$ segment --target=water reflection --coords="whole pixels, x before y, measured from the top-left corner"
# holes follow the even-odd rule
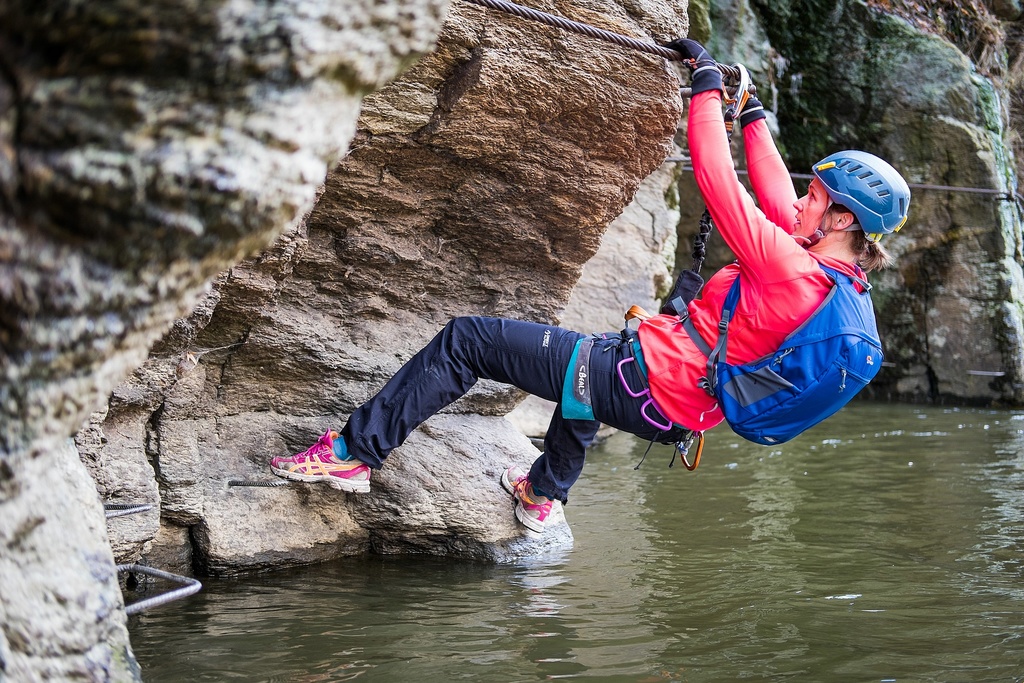
[[[811,680],[1024,681],[1024,589],[1020,587],[1024,527],[1024,416],[1005,412],[856,405],[822,427],[776,449],[757,447],[716,429],[699,470],[668,469],[670,452],[656,447],[638,472],[633,469],[645,445],[621,435],[595,451],[566,511],[577,540],[573,550],[507,567],[425,558],[369,558],[233,581],[210,581],[201,595],[131,620],[132,640],[148,680],[343,681],[353,679],[391,681],[520,681],[577,678],[611,681],[730,681],[743,678]]]
[[[992,583],[976,581],[973,574],[964,576],[964,584],[972,586],[971,594],[986,591],[1018,600],[1024,600],[1024,588],[1016,581],[999,581],[1003,577],[1021,578],[1024,555],[1020,544],[1021,527],[1024,522],[1024,414],[1008,417],[1006,430],[997,430],[994,452],[997,459],[980,467],[969,475],[976,485],[991,496],[993,504],[979,522],[975,534],[978,541],[962,559],[967,562],[978,563]],[[1006,438],[998,439],[1004,433]]]

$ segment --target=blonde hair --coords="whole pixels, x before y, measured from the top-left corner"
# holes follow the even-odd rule
[[[878,242],[870,242],[862,230],[854,230],[853,235],[852,247],[857,256],[857,264],[866,272],[890,268],[895,264],[895,258]]]
[[[895,263],[895,258],[878,242],[872,242],[868,240],[866,235],[861,229],[851,230],[851,248],[857,256],[857,264],[866,272],[871,272],[875,270],[880,270],[892,267]],[[828,212],[842,212],[854,214],[848,208],[838,204],[833,204],[829,207]]]

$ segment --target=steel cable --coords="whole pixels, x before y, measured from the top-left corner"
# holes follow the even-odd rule
[[[988,188],[982,188],[921,183],[908,183],[909,188],[915,189],[954,192],[988,195],[1002,201],[1015,201],[1019,203],[1024,202],[1024,197],[1019,193]],[[665,158],[665,163],[678,163],[683,164],[681,170],[688,172],[693,172],[694,168],[690,164],[692,158],[685,156],[670,156]],[[814,178],[814,174],[804,173],[790,173],[790,178],[810,180]],[[736,169],[735,172],[740,175],[747,175],[748,171],[744,169]]]
[[[682,54],[676,50],[609,31],[584,23],[578,22],[503,0],[465,0],[471,3],[497,10],[516,16],[618,45],[664,58],[670,61],[680,62],[684,60]],[[739,78],[739,71],[730,65],[717,64],[718,69],[728,77]]]
[[[464,0],[473,4],[505,12],[512,15],[615,44],[664,58],[670,61],[683,62],[682,54],[670,48],[647,42],[547,13],[503,0]],[[924,184],[910,184],[919,189],[953,191],[997,195],[1003,200],[1014,201],[1024,205],[1024,198],[1020,193],[995,190],[984,188],[971,188]],[[732,66],[717,63],[718,70],[728,77],[736,80],[740,77],[739,70]],[[690,96],[689,88],[680,88],[682,97]],[[690,161],[680,157],[669,157],[666,161]],[[814,177],[806,174],[791,174],[795,177]]]

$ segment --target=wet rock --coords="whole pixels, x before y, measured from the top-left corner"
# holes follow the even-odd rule
[[[558,504],[542,536],[532,533],[516,521],[513,514],[513,499],[499,484],[503,469],[513,465],[527,467],[540,452],[503,417],[464,415],[438,415],[426,422],[387,462],[387,466],[373,477],[374,492],[367,496],[360,496],[353,508],[353,515],[361,526],[369,530],[371,547],[378,553],[422,553],[503,562],[572,545],[572,535]]]
[[[142,564],[180,575],[191,576],[193,572],[192,542],[189,529],[169,522],[162,522],[151,541],[146,545],[146,549],[140,560]]]

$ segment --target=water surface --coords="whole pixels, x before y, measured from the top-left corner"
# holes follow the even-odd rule
[[[721,428],[711,432],[700,469],[691,474],[679,465],[669,470],[670,449],[655,446],[638,472],[633,469],[647,445],[621,434],[593,450],[566,513],[577,539],[573,550],[501,567],[446,559],[374,557],[232,580],[206,580],[202,593],[129,619],[132,642],[147,681],[527,681],[561,679],[596,681],[1024,681],[1024,590],[1021,586],[1024,531],[1024,413],[857,404],[788,444],[773,449],[747,443]]]

